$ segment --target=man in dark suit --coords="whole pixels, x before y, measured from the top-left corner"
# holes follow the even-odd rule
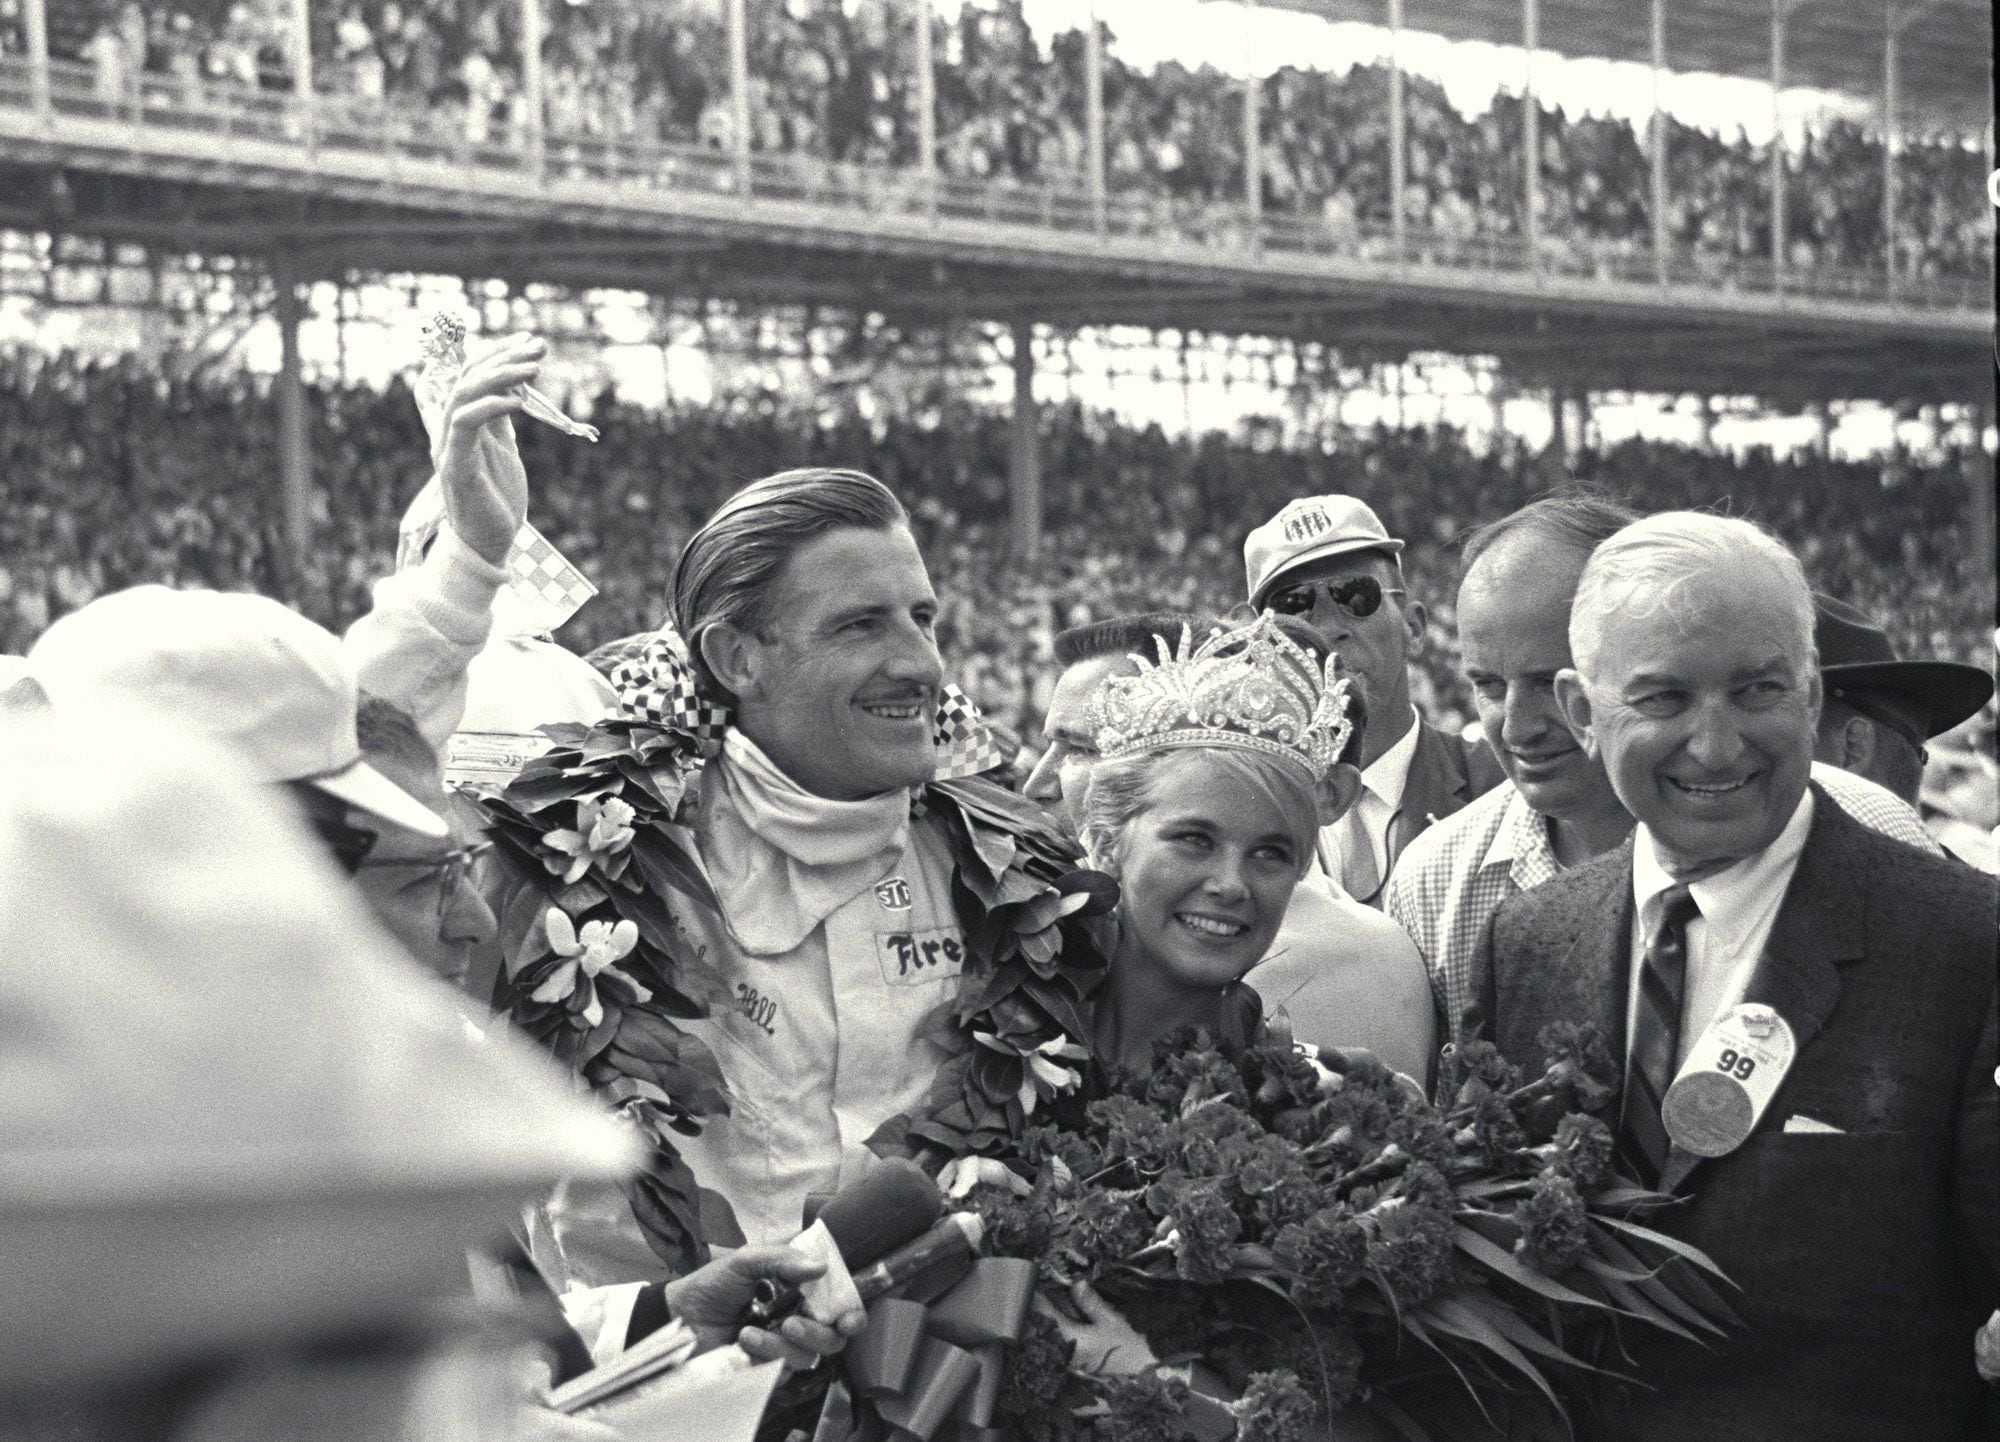
[[[1251,606],[1305,618],[1340,657],[1367,706],[1370,723],[1364,736],[1361,796],[1345,817],[1321,831],[1322,861],[1350,897],[1380,909],[1384,882],[1405,846],[1436,821],[1456,812],[1503,779],[1488,748],[1439,731],[1419,715],[1411,700],[1408,667],[1423,645],[1426,627],[1425,607],[1407,596],[1400,556],[1405,542],[1390,537],[1372,509],[1354,496],[1331,495],[1296,499],[1245,539],[1247,591]]]
[[[1972,1343],[2000,1296],[2000,1107],[1996,1107],[1995,898],[1993,880],[1865,830],[1808,781],[1821,688],[1812,645],[1812,600],[1796,558],[1754,525],[1690,512],[1636,521],[1593,553],[1571,611],[1574,667],[1555,681],[1566,719],[1640,824],[1622,847],[1503,903],[1488,930],[1470,1026],[1524,1066],[1543,1062],[1536,1036],[1552,1020],[1596,1022],[1627,1066],[1616,1124],[1625,1167],[1684,1200],[1657,1223],[1710,1254],[1739,1285],[1744,1328],[1710,1350],[1663,1338],[1630,1338],[1641,1382],[1579,1422],[1585,1434],[1621,1440],[1720,1438],[1931,1442],[1977,1435],[1980,1394]],[[1742,1002],[1770,1007],[1795,1038],[1794,1060],[1731,1136],[1700,1138],[1663,1099],[1683,1075],[1715,1085],[1702,1035]]]

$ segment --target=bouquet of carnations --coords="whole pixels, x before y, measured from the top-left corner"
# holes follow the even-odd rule
[[[1609,1102],[1616,1074],[1600,1037],[1585,1028],[1553,1027],[1542,1038],[1553,1060],[1543,1075],[1526,1079],[1483,1042],[1448,1056],[1441,1108],[1374,1061],[1316,1063],[1293,1046],[1280,1017],[1257,1046],[1229,1052],[1187,1033],[1161,1044],[1151,1075],[1114,1078],[1093,1100],[1072,1099],[1026,1133],[1008,1161],[1018,1186],[981,1185],[961,1204],[982,1214],[989,1252],[1034,1259],[1050,1298],[1087,1282],[1144,1336],[1160,1365],[1113,1376],[1080,1368],[1062,1329],[1042,1312],[1010,1353],[996,1417],[1026,1442],[1172,1442],[1178,1438],[1302,1439],[1327,1436],[1366,1415],[1379,1436],[1429,1437],[1453,1405],[1514,1435],[1564,1435],[1568,1424],[1558,1387],[1615,1354],[1617,1326],[1636,1322],[1695,1338],[1736,1320],[1704,1272],[1721,1275],[1701,1253],[1633,1219],[1666,1198],[1615,1177],[1611,1131],[1590,1113]]]

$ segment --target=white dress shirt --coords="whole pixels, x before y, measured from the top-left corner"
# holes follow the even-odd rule
[[[1361,772],[1362,788],[1355,803],[1345,815],[1320,832],[1322,859],[1328,873],[1339,880],[1345,892],[1365,897],[1375,895],[1389,870],[1387,831],[1401,801],[1418,741],[1418,715],[1412,706],[1408,727],[1402,737]],[[1357,874],[1348,857],[1360,858],[1359,848],[1366,845],[1374,861],[1375,887],[1357,891],[1352,880]]]
[[[1808,789],[1781,833],[1765,849],[1687,887],[1701,913],[1688,924],[1686,974],[1675,1064],[1677,1070],[1707,1027],[1726,1009],[1740,1002],[1767,944],[1811,827],[1815,799]],[[1647,827],[1637,827],[1633,864],[1635,911],[1626,1017],[1628,1048],[1635,1027],[1646,941],[1664,912],[1663,894],[1677,883],[1660,861]]]

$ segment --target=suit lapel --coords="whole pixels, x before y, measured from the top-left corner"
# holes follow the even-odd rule
[[[1858,826],[1816,785],[1813,823],[1764,952],[1746,985],[1743,1001],[1769,1005],[1791,1026],[1795,1041],[1794,1066],[1835,1007],[1841,992],[1840,965],[1865,955],[1865,931],[1861,892],[1853,878],[1866,873],[1866,861],[1857,848]],[[1672,1190],[1697,1169],[1701,1161],[1675,1149],[1662,1173],[1662,1190]],[[1775,1097],[1758,1124],[1760,1129],[1778,1112]]]
[[[1545,957],[1528,958],[1512,969],[1514,998],[1503,1011],[1522,1019],[1523,1027],[1508,1054],[1516,1060],[1543,1060],[1535,1039],[1541,1028],[1556,1020],[1592,1024],[1599,1029],[1613,1058],[1622,1058],[1625,1051],[1625,1003],[1629,986],[1632,899],[1631,876],[1631,840],[1629,836],[1619,849],[1575,872],[1564,919],[1570,939],[1566,947]]]
[[[1405,842],[1429,826],[1431,816],[1440,812],[1447,799],[1456,798],[1470,784],[1463,772],[1453,767],[1444,737],[1420,719],[1416,722],[1417,738],[1401,799],[1394,820],[1401,823],[1399,830]]]

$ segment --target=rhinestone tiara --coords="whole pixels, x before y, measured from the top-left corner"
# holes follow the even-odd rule
[[[1189,746],[1226,746],[1263,752],[1299,765],[1314,783],[1326,775],[1351,737],[1348,678],[1336,676],[1337,657],[1329,654],[1324,667],[1281,630],[1268,610],[1248,624],[1218,631],[1197,646],[1184,625],[1178,646],[1170,649],[1164,637],[1155,637],[1158,661],[1133,654],[1139,674],[1108,679],[1094,697],[1089,714],[1099,753],[1107,759],[1138,752]]]

